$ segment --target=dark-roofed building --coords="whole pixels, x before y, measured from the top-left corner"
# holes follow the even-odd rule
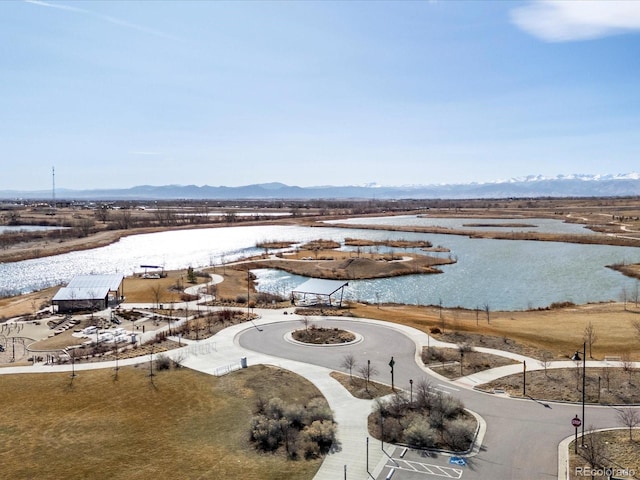
[[[340,280],[331,280],[314,278],[305,282],[292,291],[292,297],[300,299],[301,303],[310,304],[325,303],[321,300],[326,298],[326,304],[332,305],[332,296],[340,292],[340,297],[338,301],[338,306],[342,306],[344,287],[348,286],[348,282]]]
[[[66,287],[63,287],[53,296],[52,303],[59,313],[81,310],[101,310],[111,306],[117,305],[118,301],[124,297],[123,292],[123,275],[119,274],[105,274],[103,275],[80,275],[76,276],[70,281]]]

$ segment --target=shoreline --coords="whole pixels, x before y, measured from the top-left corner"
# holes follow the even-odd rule
[[[218,223],[210,224],[186,225],[171,227],[145,227],[123,230],[103,230],[85,237],[62,241],[55,243],[48,240],[41,240],[33,242],[27,242],[19,247],[9,247],[5,250],[0,250],[0,263],[14,263],[27,260],[42,258],[74,252],[100,248],[116,243],[124,237],[169,231],[218,228],[234,226],[271,225],[279,225],[289,223],[281,220],[271,221],[266,221],[254,221],[238,222],[231,224],[222,224]]]
[[[230,225],[215,224],[172,227],[147,227],[128,230],[118,230],[102,231],[87,237],[53,243],[49,241],[28,242],[21,247],[9,247],[5,250],[0,252],[0,263],[14,263],[27,260],[47,257],[108,246],[126,237],[161,232],[199,229],[222,228],[233,226],[278,225],[289,223],[295,223],[308,226],[312,228],[337,228],[435,234],[456,235],[479,239],[506,240],[537,241],[630,247],[640,247],[640,238],[621,237],[610,235],[581,235],[559,234],[532,232],[477,232],[466,230],[459,230],[442,227],[406,227],[387,225],[373,225],[369,224],[357,225],[335,224],[324,224],[320,222],[287,222],[253,221]],[[636,278],[640,278],[640,273],[636,275],[628,275]]]

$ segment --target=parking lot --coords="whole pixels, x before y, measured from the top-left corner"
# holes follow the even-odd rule
[[[386,461],[376,467],[376,471],[371,473],[374,480],[422,480],[439,478],[444,479],[452,479],[471,478],[466,475],[468,468],[468,459],[431,452],[427,452],[385,445]]]

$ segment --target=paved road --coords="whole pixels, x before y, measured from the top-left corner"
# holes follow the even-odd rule
[[[246,349],[282,358],[313,364],[331,369],[344,371],[340,364],[344,355],[348,353],[353,354],[361,365],[369,359],[379,372],[373,379],[387,384],[391,383],[389,361],[392,355],[395,361],[395,386],[409,390],[409,379],[427,378],[435,386],[449,392],[462,400],[466,407],[476,412],[485,419],[488,425],[479,454],[468,459],[468,464],[464,469],[464,478],[492,478],[529,479],[558,478],[558,445],[560,441],[573,433],[570,421],[577,414],[581,416],[581,405],[550,403],[545,404],[532,400],[520,400],[482,393],[432,375],[415,362],[416,344],[421,344],[420,336],[424,334],[405,327],[389,326],[377,321],[327,319],[316,322],[319,326],[337,326],[361,335],[363,340],[355,345],[327,347],[306,346],[290,342],[285,339],[286,333],[301,326],[300,322],[293,321],[262,326],[261,331],[254,329],[243,332],[237,339],[239,345]],[[586,407],[587,427],[603,428],[609,426],[617,426],[616,413],[612,407]],[[410,473],[397,470],[393,478],[414,478],[418,473]],[[427,474],[420,473],[422,479]]]
[[[338,326],[358,334],[363,339],[355,344],[346,346],[320,347],[301,345],[286,340],[287,332],[302,327],[299,317],[268,310],[259,312],[264,317],[253,325],[245,324],[227,328],[213,337],[171,352],[176,358],[185,356],[185,366],[213,374],[228,365],[237,365],[241,357],[248,357],[250,364],[267,363],[291,370],[312,381],[323,393],[336,413],[339,428],[340,450],[326,458],[316,476],[317,480],[342,479],[347,464],[349,479],[382,479],[395,466],[394,480],[445,478],[483,479],[490,478],[506,479],[559,478],[558,459],[558,443],[574,433],[569,421],[582,411],[580,405],[555,403],[545,404],[532,400],[520,400],[481,393],[469,388],[469,378],[451,382],[431,373],[416,362],[416,355],[427,342],[427,335],[411,328],[379,321],[332,318],[313,322],[323,326]],[[370,438],[370,460],[368,474],[365,460],[367,431],[366,418],[374,402],[354,399],[328,374],[333,370],[343,370],[340,365],[346,352],[353,354],[361,365],[369,359],[379,372],[373,379],[387,384],[391,381],[388,363],[392,355],[395,361],[395,387],[409,389],[409,378],[417,382],[422,378],[428,379],[436,388],[460,398],[468,408],[482,416],[487,425],[479,454],[466,458],[467,465],[459,468],[448,463],[449,457],[442,455],[426,457],[410,452],[402,459],[398,458],[402,450],[387,446],[384,453]],[[617,426],[616,411],[608,407],[587,407],[586,426],[597,428]],[[70,365],[38,365],[30,367],[7,367],[0,370],[0,374],[29,373],[44,371],[69,371]],[[113,361],[100,364],[75,365],[77,370],[113,367]],[[120,365],[149,361],[148,356],[120,361]],[[460,477],[455,477],[457,471],[461,471]]]

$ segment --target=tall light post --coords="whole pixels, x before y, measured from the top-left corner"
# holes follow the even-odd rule
[[[413,403],[413,379],[411,379],[409,380],[410,386],[410,405],[414,404]]]
[[[367,473],[369,473],[369,438],[367,435],[366,440],[366,461]]]
[[[583,354],[582,359],[583,363],[582,384],[582,421],[581,428],[582,426],[581,434],[582,432],[581,442],[581,446],[584,447],[584,436],[585,414],[585,397],[586,375],[586,342],[584,342],[583,347]],[[570,359],[577,362],[581,360],[579,353],[577,350]]]

